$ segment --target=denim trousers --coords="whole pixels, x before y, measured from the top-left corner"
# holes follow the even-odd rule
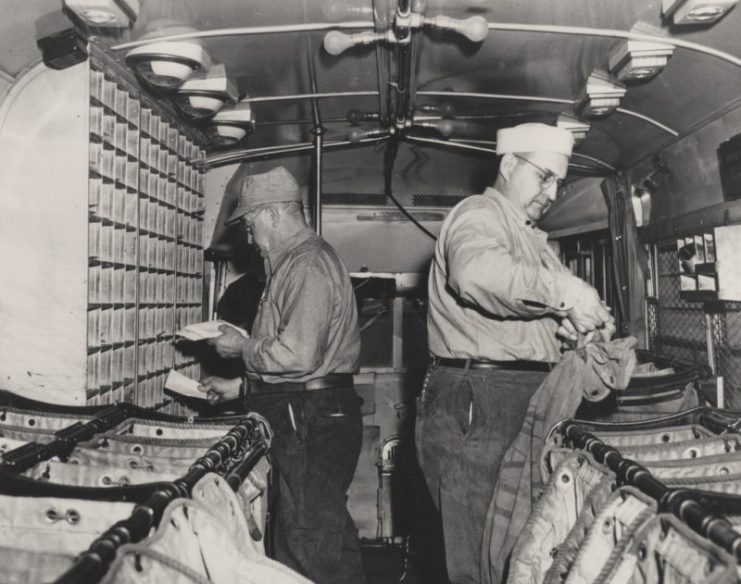
[[[347,493],[356,468],[362,444],[362,422],[359,399],[352,386],[301,392],[252,394],[247,397],[246,408],[265,417],[274,433],[269,456],[276,475],[276,497],[271,513],[274,558],[318,584],[361,584],[365,582],[357,530],[347,509]]]
[[[480,583],[482,543],[487,513],[496,483],[500,463],[508,447],[520,431],[530,399],[547,375],[541,372],[524,372],[494,369],[465,370],[431,366],[427,373],[422,393],[418,399],[415,435],[418,460],[434,503],[441,515],[448,578],[455,584]]]

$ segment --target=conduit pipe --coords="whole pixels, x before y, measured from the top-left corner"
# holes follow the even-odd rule
[[[206,170],[222,165],[244,161],[268,158],[281,155],[302,152],[307,152],[314,149],[314,144],[311,142],[307,142],[284,146],[274,146],[270,147],[245,149],[207,157],[203,163],[197,167]],[[389,139],[389,135],[383,135],[370,138],[353,141],[348,140],[342,141],[323,142],[323,150],[340,149],[344,147],[381,143]]]
[[[579,158],[584,159],[599,165],[610,171],[615,172],[616,168],[600,159],[587,155],[576,152],[572,152],[572,158]],[[473,144],[495,147],[496,145],[496,141],[490,140],[462,139],[450,139],[450,142],[456,143]]]
[[[558,98],[520,95],[497,94],[466,92],[440,91],[419,91],[417,95],[424,96],[451,97],[458,97],[501,100],[520,101],[525,101],[574,105],[574,100]],[[621,108],[617,108],[616,112],[643,120],[666,132],[676,137],[679,133],[665,125],[642,114]]]
[[[702,53],[726,61],[741,68],[741,58],[700,44],[671,37],[644,35],[621,30],[554,25],[544,25],[490,22],[488,26],[489,30],[545,33],[616,38],[662,43]],[[349,21],[337,23],[312,23],[289,25],[219,29],[165,36],[159,38],[133,41],[113,46],[112,50],[126,50],[154,42],[173,41],[201,38],[213,38],[227,36],[242,36],[268,34],[322,31],[336,29],[374,29],[374,23],[370,21]]]
[[[522,95],[443,91],[417,91],[416,96],[451,97],[520,101],[573,105],[575,101],[569,99]],[[379,91],[357,91],[353,92],[340,92],[297,94],[281,96],[248,97],[241,101],[252,103],[299,100],[365,96],[377,96]],[[644,121],[675,137],[679,135],[677,131],[657,121],[642,114],[622,108],[617,108],[616,112]]]
[[[404,139],[410,142],[414,142],[446,147],[453,149],[465,150],[490,154],[496,154],[495,148],[488,148],[458,141],[450,141],[412,136],[405,134]],[[570,162],[569,167],[593,171],[599,171],[593,167]],[[602,161],[588,157],[584,157],[590,159],[613,172],[615,171],[614,167]]]

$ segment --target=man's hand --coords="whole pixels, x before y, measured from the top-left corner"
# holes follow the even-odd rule
[[[609,320],[600,327],[593,330],[585,334],[579,333],[573,323],[567,318],[563,318],[556,332],[557,336],[565,341],[567,345],[573,348],[580,348],[592,342],[609,342],[612,338],[616,331],[616,327],[614,317],[610,316]]]
[[[224,334],[206,341],[213,346],[220,357],[227,359],[234,358],[241,358],[244,343],[247,339],[239,333],[232,327],[227,325],[223,325],[218,328]]]
[[[567,318],[563,318],[559,327],[556,332],[557,336],[567,341],[576,342],[578,341],[578,332],[575,327],[573,323]]]
[[[577,332],[584,334],[600,328],[610,322],[615,322],[608,307],[602,302],[596,290],[584,282],[580,288],[576,303],[567,313],[568,319]]]
[[[211,376],[203,379],[198,388],[199,390],[207,393],[208,400],[211,404],[233,400],[238,398],[240,394],[240,387],[242,382],[242,378],[228,379],[215,376]]]

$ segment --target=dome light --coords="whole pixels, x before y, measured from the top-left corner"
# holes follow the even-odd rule
[[[90,26],[113,28],[128,28],[137,18],[140,7],[139,0],[64,0],[64,5]]]
[[[712,23],[719,20],[737,4],[737,0],[662,0],[662,16],[666,19],[671,18],[673,25],[700,25]]]
[[[588,119],[604,117],[610,114],[619,106],[620,100],[626,92],[625,86],[601,70],[594,70],[590,75],[580,96],[577,101],[576,112],[580,117]]]
[[[125,59],[128,65],[133,68],[139,77],[153,87],[164,90],[169,90],[178,87],[196,71],[201,70],[207,70],[210,66],[210,60],[207,54],[201,46],[193,42],[153,41],[152,43],[134,48],[126,54]]]
[[[187,116],[194,119],[202,119],[213,115],[227,103],[236,103],[238,98],[237,91],[234,85],[227,77],[224,65],[220,64],[211,68],[208,72],[199,71],[190,76],[182,85],[177,92],[176,103],[180,110]]]
[[[673,46],[666,43],[630,39],[623,41],[609,56],[609,70],[618,80],[627,82],[637,80],[646,80],[656,75],[662,70],[673,53]],[[660,29],[639,21],[631,30],[633,34],[659,37],[664,35]]]
[[[253,113],[249,102],[243,101],[233,105],[227,105],[214,115],[208,129],[211,138],[217,146],[230,146],[234,145],[252,133],[255,127],[255,122]]]

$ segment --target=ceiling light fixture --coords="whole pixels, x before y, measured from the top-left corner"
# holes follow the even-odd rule
[[[82,20],[91,26],[113,28],[127,28],[137,19],[140,7],[139,0],[64,0],[64,4]]]
[[[238,99],[236,87],[228,78],[223,64],[213,66],[209,71],[198,71],[189,77],[178,90],[175,100],[178,107],[185,115],[193,119],[202,119],[213,115],[227,103],[236,103]]]
[[[326,34],[323,42],[325,49],[329,54],[338,55],[353,46],[369,44],[384,41],[390,44],[405,44],[411,41],[410,31],[419,29],[425,26],[455,32],[464,36],[473,42],[482,42],[488,34],[488,22],[483,16],[473,16],[466,19],[456,19],[441,15],[433,17],[427,17],[415,12],[401,13],[397,11],[393,27],[384,32],[364,32],[353,34],[348,34],[337,31],[331,31]]]
[[[232,146],[246,137],[255,129],[255,119],[249,102],[243,100],[237,104],[224,106],[220,111],[216,113],[212,119],[212,123],[208,127],[210,135],[216,146]]]
[[[625,86],[605,72],[600,70],[594,70],[588,78],[584,89],[578,98],[575,110],[579,117],[588,119],[604,117],[614,112],[626,92]]]
[[[161,90],[170,90],[179,86],[196,71],[209,69],[211,65],[210,58],[201,45],[193,41],[157,41],[155,37],[184,33],[194,31],[189,27],[171,27],[173,28],[158,30],[151,43],[134,48],[125,55],[125,59],[128,65],[134,69],[138,76],[151,86]],[[141,39],[147,39],[146,35]]]
[[[662,15],[665,20],[671,18],[673,25],[701,25],[715,22],[720,19],[737,4],[737,0],[662,0]]]
[[[575,143],[578,143],[582,141],[590,130],[590,124],[571,115],[566,113],[559,113],[557,120],[556,125],[571,132],[574,138]]]
[[[609,59],[609,70],[618,80],[627,82],[631,81],[646,80],[653,77],[662,70],[673,53],[673,46],[665,43],[631,39],[627,39],[617,46],[615,50],[611,52]],[[637,35],[656,36],[663,36],[662,30],[642,22],[638,22],[629,32]]]

